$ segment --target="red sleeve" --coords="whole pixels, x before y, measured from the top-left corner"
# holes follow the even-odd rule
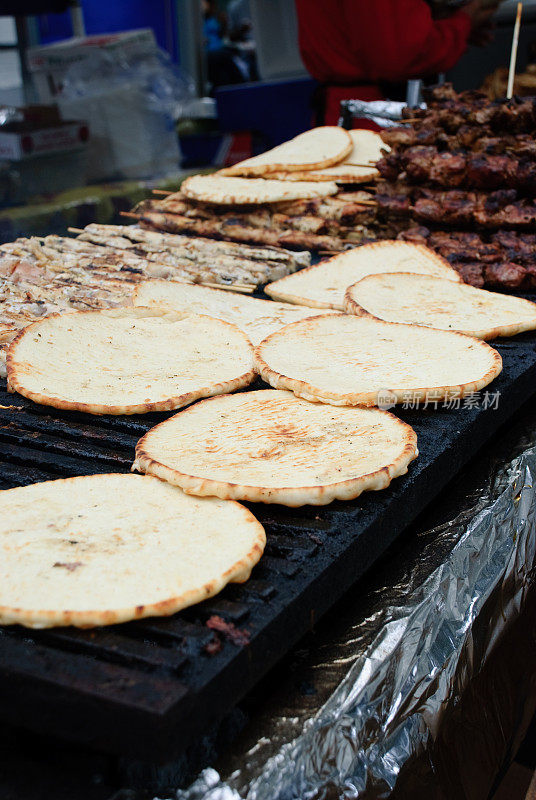
[[[449,70],[453,67],[465,50],[471,29],[471,19],[462,9],[446,19],[434,20],[430,8],[424,0],[343,0],[348,34],[354,49],[356,62],[370,80],[381,80],[396,81]]]

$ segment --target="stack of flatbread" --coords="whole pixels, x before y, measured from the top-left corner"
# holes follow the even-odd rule
[[[181,188],[181,195],[190,200],[221,205],[245,205],[271,203],[303,199],[311,199],[336,194],[338,190],[337,183],[350,184],[371,182],[379,175],[374,165],[382,156],[382,149],[386,148],[379,135],[369,131],[348,131],[335,126],[323,126],[308,131],[266,152],[243,161],[214,175],[197,175],[185,180]]]
[[[356,130],[346,131],[339,127],[325,126],[312,129],[279,146],[260,155],[248,159],[222,171],[223,174],[233,176],[261,176],[282,181],[301,181],[351,183],[364,183],[375,179],[379,175],[374,166],[388,148],[377,133],[365,130]]]
[[[340,251],[348,245],[376,238],[378,231],[386,232],[387,224],[376,220],[374,196],[359,185],[375,181],[379,174],[375,166],[387,148],[378,134],[370,131],[347,131],[336,126],[323,126],[308,131],[266,152],[210,175],[195,175],[183,181],[179,192],[145,201],[134,209],[133,214],[145,228],[172,233],[188,233],[233,241],[317,250]]]
[[[353,144],[349,133],[342,128],[327,126],[308,131],[287,142],[260,155],[246,160],[215,175],[196,175],[185,180],[181,187],[181,194],[190,200],[225,205],[242,205],[271,203],[327,196],[338,191],[333,177],[319,185],[317,180],[309,181],[304,173],[337,164],[350,154]],[[285,179],[287,175],[293,176],[290,180]]]

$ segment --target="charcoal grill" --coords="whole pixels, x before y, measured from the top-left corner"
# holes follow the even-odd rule
[[[155,619],[88,631],[69,629],[30,631],[16,626],[0,628],[0,718],[10,723],[92,745],[106,751],[160,762],[175,757],[204,731],[216,724],[244,695],[369,568],[495,432],[536,392],[536,334],[527,334],[498,345],[505,369],[489,390],[501,392],[498,409],[481,407],[431,411],[400,411],[400,416],[417,430],[420,458],[386,491],[366,494],[352,502],[296,509],[251,504],[252,510],[267,529],[267,551],[247,584],[229,586],[215,598],[166,619]],[[95,417],[38,406],[17,395],[8,394],[4,382],[0,384],[0,489],[56,478],[114,471],[129,471],[137,439],[168,414],[127,417]],[[237,645],[205,624],[214,614],[248,633],[249,645]]]

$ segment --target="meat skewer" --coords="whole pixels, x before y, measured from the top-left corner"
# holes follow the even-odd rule
[[[461,150],[468,152],[481,153],[492,155],[502,155],[507,153],[521,158],[525,157],[532,158],[536,157],[536,143],[533,136],[529,134],[506,134],[500,136],[488,127],[463,125],[454,134],[447,134],[443,129],[434,127],[425,127],[418,130],[414,128],[396,128],[383,131],[381,135],[386,144],[390,146],[394,157],[401,154],[408,148],[419,146],[435,146],[438,152],[457,152]]]
[[[444,191],[417,187],[404,187],[396,185],[385,193],[377,194],[379,214],[386,213],[393,216],[410,217],[425,222],[449,227],[475,225],[486,228],[532,228],[536,223],[536,202],[528,199],[519,199],[515,190],[499,190],[488,194],[480,192],[471,192],[459,190]]]
[[[496,261],[514,261],[527,265],[536,265],[536,234],[519,233],[514,231],[500,231],[492,234],[456,231],[434,231],[424,226],[414,226],[400,233],[399,238],[417,243],[427,244],[437,251],[451,262],[466,262],[479,261],[483,263],[492,263]]]
[[[456,133],[457,129],[466,124],[479,126],[486,125],[495,131],[509,133],[529,133],[534,129],[536,120],[536,98],[515,98],[490,102],[485,94],[478,92],[465,92],[452,99],[438,99],[438,95],[433,93],[426,109],[405,109],[402,114],[402,123],[411,118],[416,128],[425,127],[439,127],[452,134]]]
[[[486,190],[510,188],[532,195],[536,192],[536,164],[534,160],[516,158],[511,155],[493,155],[438,152],[437,148],[428,146],[418,146],[406,149],[403,153],[389,156],[378,163],[378,170],[385,177],[396,181],[403,172],[410,183],[449,188],[460,188]]]
[[[135,211],[150,210],[181,215],[194,218],[212,220],[216,218],[224,218],[230,215],[234,218],[261,227],[271,227],[273,223],[273,215],[282,213],[291,218],[287,221],[290,226],[295,226],[294,218],[311,217],[320,218],[329,223],[338,222],[353,224],[370,217],[368,205],[374,199],[370,192],[362,191],[341,192],[339,196],[306,200],[286,201],[260,206],[244,206],[228,209],[203,203],[198,203],[186,198],[179,192],[161,199],[153,199],[144,201],[137,206]]]
[[[193,274],[203,268],[219,273],[228,272],[238,279],[241,275],[246,283],[248,279],[253,279],[257,284],[277,279],[289,273],[286,265],[279,262],[266,261],[262,262],[220,254],[216,262],[210,253],[195,252],[186,247],[166,247],[153,242],[140,240],[134,242],[129,238],[106,231],[100,231],[97,226],[90,226],[78,237],[77,242],[90,242],[96,245],[116,249],[120,252],[132,252],[141,258],[181,269],[186,269]]]
[[[192,219],[181,215],[161,212],[143,210],[140,214],[132,215],[128,217],[137,219],[143,227],[152,230],[174,233],[191,233],[201,236],[205,236],[217,239],[225,239],[239,242],[263,245],[282,246],[286,248],[338,250],[344,248],[345,244],[344,240],[331,236],[316,235],[297,231],[287,231],[234,224],[230,221]]]
[[[142,220],[139,227],[179,234],[186,234],[241,243],[289,248],[338,250],[345,246],[344,241],[359,243],[373,234],[367,226],[374,224],[376,202],[368,191],[341,192],[340,197],[309,200],[288,201],[269,205],[226,209],[193,202],[177,193],[162,200],[147,200],[138,205],[132,218]]]
[[[193,260],[177,255],[170,251],[146,252],[132,252],[127,249],[89,241],[57,237],[47,237],[45,243],[62,253],[72,251],[88,254],[93,257],[96,265],[106,264],[118,270],[134,270],[149,277],[160,277],[195,283],[221,283],[229,285],[235,283],[243,285],[266,283],[273,274],[280,274],[280,267],[277,272],[256,262],[251,262],[250,267],[242,266],[239,261],[220,257],[217,263],[210,259]]]
[[[416,226],[398,234],[398,238],[429,246],[449,261],[462,276],[465,281],[476,286],[486,286],[514,289],[536,289],[536,235],[501,231],[488,237],[470,232],[456,232],[432,231],[422,226]]]
[[[298,267],[310,265],[310,255],[307,251],[299,252],[293,252],[279,248],[265,247],[256,247],[229,242],[148,231],[133,225],[123,226],[99,225],[95,223],[85,227],[84,232],[116,233],[134,242],[146,243],[157,247],[186,249],[194,253],[208,254],[212,256],[227,255],[254,261],[267,262],[271,264],[281,263],[289,266],[292,271]]]

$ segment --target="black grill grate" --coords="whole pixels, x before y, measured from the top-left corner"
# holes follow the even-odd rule
[[[526,335],[500,345],[505,369],[492,388],[501,392],[498,410],[478,408],[400,413],[416,429],[419,439],[420,458],[411,465],[408,475],[396,480],[386,492],[368,494],[353,502],[297,509],[257,505],[251,507],[268,532],[266,553],[247,584],[229,586],[218,596],[167,619],[155,619],[87,631],[68,629],[31,631],[16,627],[0,628],[0,716],[15,724],[89,743],[102,749],[157,760],[170,758],[225,714],[343,593],[373,564],[480,447],[536,390],[536,335]],[[166,414],[131,417],[94,417],[40,407],[6,391],[5,382],[0,385],[0,489],[48,479],[130,469],[137,439]],[[213,614],[249,633],[249,645],[236,645],[204,624]]]

